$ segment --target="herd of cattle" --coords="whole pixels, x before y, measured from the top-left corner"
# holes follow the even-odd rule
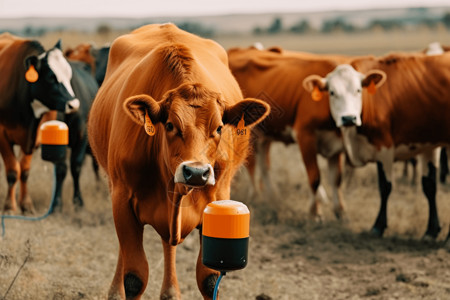
[[[444,183],[448,170],[446,158],[439,163],[439,154],[445,158],[445,146],[450,144],[450,54],[445,47],[434,44],[422,52],[389,54],[383,57],[365,56],[321,55],[283,50],[279,48],[261,49],[257,47],[225,49],[215,42],[184,32],[172,24],[144,26],[118,38],[110,46],[99,49],[85,43],[63,53],[59,43],[46,51],[39,42],[13,36],[7,33],[0,35],[0,69],[3,75],[0,81],[0,151],[4,161],[8,190],[3,213],[18,213],[14,188],[20,180],[19,206],[22,213],[33,213],[33,205],[27,189],[27,181],[33,151],[39,146],[39,125],[46,121],[57,118],[66,122],[69,128],[70,168],[74,184],[73,204],[77,207],[84,206],[78,179],[86,153],[93,153],[95,170],[100,165],[108,176],[115,225],[120,247],[116,271],[109,293],[109,298],[140,298],[146,287],[149,269],[143,246],[143,225],[150,224],[161,237],[165,261],[161,299],[180,298],[175,268],[175,248],[193,229],[198,228],[201,236],[202,212],[210,201],[229,199],[232,179],[238,168],[245,163],[257,187],[273,188],[268,174],[270,142],[298,143],[307,172],[311,194],[311,214],[316,218],[322,218],[321,203],[327,195],[321,181],[317,157],[318,153],[327,159],[335,215],[339,218],[345,215],[345,204],[340,187],[344,162],[356,168],[376,161],[381,202],[380,211],[371,232],[381,237],[387,226],[387,201],[392,188],[393,161],[420,157],[422,162],[422,187],[429,204],[429,219],[426,237],[435,239],[441,230],[436,203],[437,170],[441,169],[440,178]],[[197,264],[197,286],[205,299],[211,299],[218,273],[202,265],[200,249]],[[55,163],[55,175],[51,210],[61,209],[62,184],[67,172],[65,161]],[[14,155],[13,145],[20,146],[20,159]],[[256,166],[261,170],[260,182],[256,180]]]

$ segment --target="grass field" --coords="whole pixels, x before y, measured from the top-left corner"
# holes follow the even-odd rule
[[[427,224],[428,206],[420,186],[413,186],[401,180],[401,164],[394,165],[395,181],[388,208],[388,227],[383,238],[375,238],[367,233],[375,219],[380,203],[377,184],[376,166],[372,164],[357,169],[351,181],[344,177],[344,196],[347,207],[347,218],[343,222],[335,219],[330,202],[324,208],[324,222],[320,223],[311,220],[308,213],[310,194],[307,178],[298,147],[273,143],[271,150],[271,177],[281,193],[274,199],[259,199],[254,192],[245,167],[239,171],[232,185],[232,199],[247,203],[251,212],[249,263],[245,269],[227,274],[220,286],[222,300],[254,299],[259,300],[335,300],[346,299],[388,300],[450,299],[450,253],[443,243],[449,231],[450,219],[450,187],[448,183],[438,185],[437,202],[442,229],[436,241],[426,242],[421,240]],[[87,157],[82,170],[81,185],[86,205],[82,211],[75,211],[71,202],[73,190],[70,174],[66,178],[63,197],[63,212],[38,222],[6,220],[6,236],[0,239],[0,300],[46,300],[105,299],[114,274],[118,250],[107,181],[105,177],[97,181],[91,167],[91,158]],[[380,55],[393,51],[418,51],[435,41],[450,45],[450,33],[442,30],[434,31],[420,30],[412,32],[399,32],[363,34],[231,36],[216,36],[216,40],[226,48],[239,46],[246,47],[258,41],[267,46],[277,45],[286,49],[321,53],[366,54]],[[199,249],[198,234],[195,229],[177,249],[177,273],[183,299],[193,300],[201,299],[195,280],[195,264]],[[39,216],[48,209],[53,181],[53,165],[42,161],[38,150],[34,155],[28,186]],[[163,275],[163,258],[160,240],[152,228],[147,226],[144,235],[144,244],[150,268],[149,282],[142,299],[158,299]],[[64,48],[73,47],[82,42],[108,43],[123,32],[113,32],[103,35],[62,32],[47,35],[39,39],[49,48],[61,37]],[[0,162],[0,208],[6,196],[6,182],[3,163]],[[277,214],[279,221],[266,221],[269,214]]]

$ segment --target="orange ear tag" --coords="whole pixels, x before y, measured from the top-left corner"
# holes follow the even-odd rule
[[[376,92],[376,86],[373,80],[372,80],[367,88],[368,93],[372,95],[374,95]]]
[[[320,101],[322,98],[322,93],[317,86],[314,86],[313,90],[311,94],[312,99],[315,101]]]
[[[37,81],[39,77],[38,74],[39,73],[35,70],[34,65],[30,65],[29,68],[25,74],[25,77],[28,82],[33,83]]]
[[[238,121],[237,130],[237,135],[246,135],[247,132],[246,131],[245,125],[244,114],[243,114],[239,122]]]
[[[145,113],[145,117],[144,126],[146,133],[150,136],[154,136],[156,132],[155,127],[146,111]]]

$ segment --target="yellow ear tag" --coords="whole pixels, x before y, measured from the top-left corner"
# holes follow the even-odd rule
[[[322,98],[322,93],[317,86],[314,86],[313,90],[311,94],[312,99],[315,101],[320,101]]]
[[[38,77],[38,72],[35,70],[34,65],[30,65],[30,66],[25,75],[25,77],[28,82],[33,83],[37,81],[39,76]]]
[[[150,136],[154,136],[156,132],[155,127],[152,122],[149,116],[146,111],[145,115],[145,119],[144,126],[146,133]]]
[[[245,125],[244,114],[243,114],[239,122],[238,121],[237,130],[237,135],[246,135],[247,132],[246,131]]]
[[[372,80],[367,88],[368,93],[372,95],[374,95],[376,92],[376,86],[373,80]]]

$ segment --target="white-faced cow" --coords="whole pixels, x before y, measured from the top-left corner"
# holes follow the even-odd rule
[[[351,57],[336,55],[319,55],[311,53],[288,51],[275,47],[265,50],[260,50],[254,46],[246,49],[235,48],[228,50],[230,69],[237,80],[245,97],[254,97],[265,101],[271,105],[271,114],[256,127],[254,142],[255,154],[249,157],[248,170],[255,180],[255,164],[262,169],[263,186],[273,189],[271,181],[267,176],[269,167],[269,149],[272,141],[279,141],[287,144],[297,142],[299,146],[307,173],[312,196],[310,208],[311,215],[317,219],[321,219],[323,214],[321,204],[327,195],[321,181],[317,155],[320,154],[327,159],[330,182],[335,213],[337,217],[342,217],[345,211],[341,188],[341,161],[340,157],[343,152],[343,143],[331,117],[328,101],[315,101],[311,94],[302,87],[303,79],[312,74],[319,74],[323,76],[332,71],[339,63],[350,62]],[[259,188],[257,182],[254,187]]]
[[[72,75],[72,70],[61,51],[59,42],[51,49],[46,52],[39,42],[20,38],[5,33],[0,36],[0,68],[2,75],[0,82],[0,149],[5,165],[8,189],[4,210],[8,212],[15,213],[17,209],[15,194],[16,185],[19,179],[21,183],[20,207],[23,212],[33,212],[33,206],[27,188],[27,181],[33,150],[38,146],[37,135],[39,123],[43,120],[43,115],[51,110],[56,110],[61,112],[70,113],[77,110],[79,106],[79,100],[75,98],[70,82]],[[21,158],[19,163],[13,151],[13,145],[19,145],[21,150]]]
[[[386,210],[388,198],[392,188],[392,165],[395,160],[404,160],[419,154],[424,158],[423,169],[422,186],[429,203],[429,220],[425,236],[435,238],[440,231],[440,227],[436,205],[436,189],[437,147],[450,143],[450,94],[448,90],[450,83],[450,53],[432,56],[428,56],[422,53],[416,54],[402,54],[398,53],[379,58],[372,57],[354,60],[351,65],[341,65],[324,78],[316,76],[305,80],[311,90],[315,87],[323,91],[327,91],[330,96],[330,110],[337,127],[341,129],[345,149],[353,166],[361,166],[369,162],[377,162],[379,185],[381,200],[380,211],[372,230],[375,234],[382,235],[387,226]]]
[[[105,170],[109,177],[114,219],[120,247],[116,271],[109,293],[109,298],[139,299],[147,286],[149,268],[143,246],[143,231],[145,223],[151,225],[161,237],[164,253],[164,276],[161,291],[161,299],[179,299],[180,295],[175,267],[175,247],[195,228],[201,229],[203,211],[208,202],[230,198],[231,179],[246,158],[251,127],[258,123],[269,113],[270,107],[264,102],[254,99],[243,99],[242,94],[228,67],[228,61],[226,51],[214,41],[200,38],[179,29],[172,24],[144,26],[115,40],[111,47],[106,76],[91,109],[88,126],[91,147],[99,163]],[[218,272],[207,268],[202,264],[200,250],[197,263],[197,285],[205,299],[211,299]],[[245,122],[245,129],[247,134],[237,134],[236,126]]]

